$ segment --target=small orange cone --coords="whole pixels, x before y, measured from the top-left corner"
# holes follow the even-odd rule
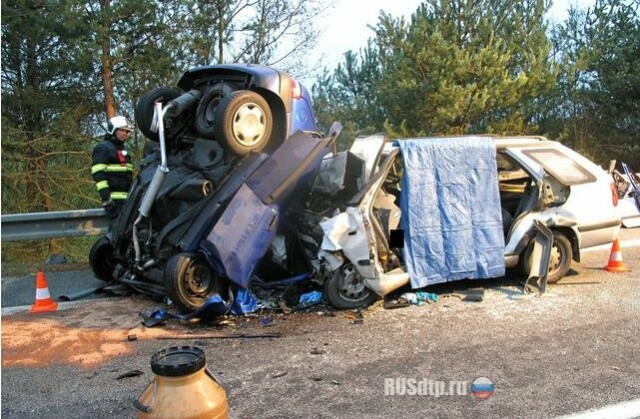
[[[616,273],[625,272],[629,272],[630,270],[626,268],[624,264],[622,258],[622,254],[619,239],[616,238],[613,242],[612,248],[607,266],[603,267],[606,271]]]
[[[36,297],[35,302],[32,306],[30,310],[31,313],[37,313],[57,310],[57,304],[53,301],[49,292],[45,276],[42,270],[39,270],[37,274],[36,285]]]

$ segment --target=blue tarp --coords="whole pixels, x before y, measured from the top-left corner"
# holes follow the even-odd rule
[[[490,278],[503,276],[505,271],[504,256],[504,241],[496,161],[496,150],[492,140],[487,137],[468,137],[462,138],[410,139],[397,141],[404,159],[404,171],[400,204],[402,212],[401,227],[404,231],[404,257],[413,288],[462,279]]]

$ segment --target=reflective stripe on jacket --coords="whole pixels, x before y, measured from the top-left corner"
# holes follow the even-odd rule
[[[103,141],[94,147],[92,157],[92,163],[91,172],[102,201],[104,202],[110,199],[117,200],[122,200],[127,198],[127,194],[132,182],[133,172],[133,166],[130,155],[124,147],[124,143],[110,135],[106,135]]]

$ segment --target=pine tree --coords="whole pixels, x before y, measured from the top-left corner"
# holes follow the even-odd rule
[[[552,100],[555,111],[545,115],[544,125],[547,130],[556,134],[561,140],[605,166],[611,158],[633,163],[636,168],[640,165],[640,94],[640,6],[632,1],[599,0],[593,7],[585,10],[571,9],[567,20],[554,29],[554,47],[559,74],[557,91]]]
[[[376,26],[373,40],[379,65],[366,76],[362,74],[352,81],[368,92],[367,81],[380,75],[373,86],[375,102],[371,107],[377,130],[384,128],[393,135],[414,135],[457,134],[483,132],[516,133],[535,130],[538,113],[537,98],[552,88],[554,80],[549,54],[551,45],[546,33],[545,13],[549,3],[544,0],[515,1],[511,0],[488,1],[442,0],[428,0],[418,8],[409,21],[382,13]],[[335,89],[345,89],[340,67],[334,71],[332,82]],[[358,112],[348,112],[362,130],[365,126]],[[365,62],[367,58],[360,54],[360,61]]]

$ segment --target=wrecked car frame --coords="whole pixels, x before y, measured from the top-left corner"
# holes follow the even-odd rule
[[[611,242],[617,236],[620,224],[610,197],[610,178],[603,170],[576,153],[554,142],[536,137],[490,137],[497,158],[508,159],[508,168],[493,161],[494,170],[499,169],[494,186],[498,192],[498,208],[482,209],[483,216],[491,210],[494,220],[501,220],[505,240],[502,244],[503,267],[520,266],[528,278],[524,289],[544,292],[547,279],[554,283],[564,275],[572,259],[579,260],[580,248]],[[406,231],[399,227],[404,213],[397,204],[407,184],[403,182],[403,157],[397,142],[385,145],[384,136],[373,136],[357,140],[349,159],[359,160],[358,150],[368,149],[367,162],[360,165],[376,168],[369,177],[363,170],[360,181],[366,184],[349,197],[348,202],[334,203],[334,208],[342,208],[340,213],[322,223],[324,237],[318,253],[319,270],[324,273],[326,297],[337,307],[352,308],[368,305],[379,296],[384,296],[410,283],[417,289],[425,283],[413,282],[405,260],[412,255],[405,252]],[[534,164],[528,154],[536,156],[535,152],[552,153],[558,168],[558,154],[570,164],[562,175],[578,173],[579,179],[566,179],[544,167],[542,163]],[[435,193],[424,195],[424,201],[414,201],[412,209],[427,202],[441,199],[443,195]],[[594,196],[600,196],[599,209],[587,205],[588,211],[578,209]],[[419,139],[427,143],[443,139]],[[483,207],[485,202],[474,202],[475,206]],[[463,137],[478,142],[480,137]],[[494,236],[493,244],[502,242]]]
[[[194,311],[215,294],[230,302],[238,289],[245,290],[256,276],[272,279],[288,275],[310,277],[324,287],[326,298],[338,308],[360,308],[410,283],[413,288],[464,278],[486,278],[503,276],[505,267],[520,265],[528,276],[526,289],[544,292],[547,280],[554,283],[567,272],[571,259],[579,261],[581,248],[613,241],[621,224],[605,197],[610,189],[610,176],[583,157],[553,142],[537,137],[481,137],[435,138],[389,142],[384,135],[357,138],[348,152],[335,153],[335,140],[341,128],[336,124],[326,137],[300,128],[316,127],[307,90],[279,71],[259,66],[229,65],[204,67],[186,72],[179,84],[182,92],[151,91],[138,103],[136,119],[146,136],[159,142],[159,148],[144,159],[123,210],[108,236],[102,238],[92,247],[89,260],[95,275],[102,280],[122,282],[140,291],[161,297],[166,296],[184,311]],[[421,168],[408,177],[408,156],[425,152],[421,144],[430,144],[432,156],[423,159],[424,167],[436,170],[423,176],[444,181],[431,183],[429,193],[408,180],[423,177]],[[467,148],[454,154],[446,175],[436,173],[442,165],[437,153],[459,143]],[[578,207],[589,205],[588,188],[594,186],[603,203],[591,215]],[[436,232],[445,226],[449,235],[431,235],[431,243],[419,229],[425,226]],[[432,239],[455,242],[432,253]],[[462,215],[463,225],[446,224]],[[477,248],[455,247],[478,242]],[[466,169],[457,169],[457,163],[466,161]],[[421,212],[411,216],[407,208]],[[412,150],[404,148],[413,141]]]
[[[303,128],[316,127],[307,90],[283,73],[261,66],[226,65],[204,67],[186,72],[178,85],[188,92],[169,92],[164,88],[152,90],[139,101],[136,118],[146,136],[159,142],[159,147],[144,159],[125,205],[109,235],[98,240],[91,249],[89,259],[94,274],[102,280],[123,283],[139,291],[160,297],[167,296],[183,311],[196,310],[214,294],[232,302],[236,287],[246,288],[254,271],[270,245],[284,218],[286,209],[304,196],[324,155],[330,151],[340,130],[339,124],[334,125],[327,138]],[[229,132],[221,133],[220,125],[232,127]],[[216,126],[203,126],[214,121]]]
[[[331,148],[340,129],[337,125],[327,137],[299,131],[284,142],[272,155],[252,153],[243,158],[226,177],[214,186],[205,187],[212,173],[205,171],[189,171],[181,162],[173,172],[168,164],[166,175],[154,186],[154,175],[163,171],[163,165],[156,167],[151,165],[144,169],[132,190],[132,194],[116,223],[110,236],[99,240],[92,250],[91,260],[94,273],[102,279],[119,281],[141,291],[161,296],[166,295],[184,311],[195,310],[214,294],[221,294],[227,299],[234,298],[229,286],[247,287],[255,269],[269,247],[283,220],[284,211],[296,198],[295,193],[305,196],[304,191],[324,156]],[[157,211],[167,212],[172,205],[177,206],[163,224]],[[153,206],[147,209],[144,202],[154,202]],[[194,197],[190,201],[187,193],[192,193]]]

